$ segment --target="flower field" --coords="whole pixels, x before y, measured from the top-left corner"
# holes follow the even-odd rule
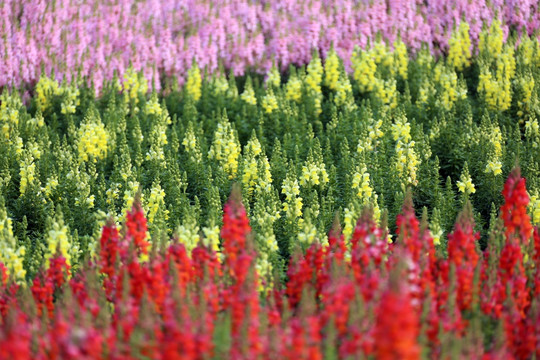
[[[0,235],[0,359],[540,359],[540,10],[536,1],[374,2],[333,1],[83,1],[2,1],[0,2]]]

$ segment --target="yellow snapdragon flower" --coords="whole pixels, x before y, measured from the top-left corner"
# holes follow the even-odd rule
[[[502,163],[498,160],[489,160],[486,166],[485,171],[487,173],[492,173],[495,175],[503,174],[502,173]]]
[[[34,158],[30,154],[26,154],[28,155],[21,161],[19,174],[20,176],[20,194],[23,195],[26,191],[29,186],[33,184],[35,177],[36,166],[34,162]]]
[[[353,76],[359,86],[361,92],[369,92],[374,89],[375,81],[375,74],[377,70],[377,65],[371,54],[366,51],[356,48],[353,53],[352,60],[352,64],[354,72]]]
[[[328,175],[326,171],[324,163],[317,164],[312,161],[307,161],[305,165],[302,168],[302,174],[300,184],[304,186],[308,184],[313,185],[327,184],[329,181]]]
[[[107,150],[108,134],[104,126],[99,119],[85,119],[78,130],[78,139],[77,146],[79,157],[79,162],[91,161],[95,162],[99,159],[103,159],[107,154]]]
[[[186,131],[184,139],[182,140],[182,144],[187,152],[190,156],[191,160],[199,164],[202,160],[202,154],[198,143],[198,139],[195,134],[192,123],[190,122]]]
[[[421,161],[416,153],[414,148],[415,142],[411,140],[410,129],[410,125],[402,115],[396,119],[396,123],[392,125],[392,134],[393,138],[396,142],[395,150],[396,152],[396,168],[398,172],[398,176],[404,181],[404,184],[411,184],[416,186],[418,182],[416,178],[417,173],[417,169]]]
[[[455,68],[460,71],[469,66],[471,57],[471,43],[469,35],[469,26],[467,22],[462,21],[457,31],[454,31],[450,39],[449,44],[448,62]]]
[[[528,207],[528,209],[531,215],[531,219],[532,223],[536,226],[540,225],[540,195],[539,197],[537,192],[530,196],[530,201]]]
[[[24,255],[26,250],[24,246],[18,246],[12,230],[12,220],[7,215],[6,209],[0,203],[0,263],[3,263],[6,267],[8,271],[8,275],[13,277],[18,284],[23,284],[26,273],[26,271],[23,266]]]
[[[328,54],[326,60],[324,69],[325,75],[324,84],[332,90],[336,90],[338,86],[338,82],[340,77],[339,64],[339,59],[337,54],[333,48]]]
[[[49,261],[56,253],[58,248],[61,255],[65,258],[68,265],[71,265],[72,253],[78,249],[74,248],[72,249],[69,238],[69,232],[68,228],[64,223],[62,219],[53,221],[51,228],[48,231],[46,236],[47,246],[47,250],[45,254],[45,259],[48,268],[49,265]]]
[[[360,199],[369,198],[372,196],[373,190],[370,185],[370,176],[365,166],[358,170],[354,173],[352,183],[352,188],[357,191],[357,195]]]
[[[285,201],[283,204],[283,211],[285,212],[288,219],[295,219],[302,216],[303,199],[299,196],[300,192],[300,188],[297,179],[293,178],[292,176],[288,176],[284,181],[282,185],[282,192],[286,197]]]
[[[64,94],[64,99],[61,105],[61,114],[73,114],[76,112],[76,108],[80,105],[79,93],[80,94],[79,90],[76,85],[73,85],[65,87],[63,86],[60,91]]]
[[[335,86],[336,92],[334,99],[335,104],[338,106],[346,105],[347,104],[353,107],[355,106],[354,101],[352,94],[352,87],[348,77],[346,74],[340,75],[340,78]]]
[[[220,231],[219,226],[215,225],[213,226],[203,227],[202,229],[204,236],[203,240],[202,240],[204,245],[210,247],[213,251],[218,252],[219,252],[219,237]]]
[[[298,103],[301,100],[302,96],[302,82],[296,75],[292,75],[289,79],[286,85],[286,93],[285,95],[288,100],[292,100]]]
[[[240,97],[244,101],[248,104],[252,105],[256,105],[257,103],[257,99],[256,99],[254,90],[252,84],[248,81],[244,90]]]
[[[236,133],[232,128],[230,123],[224,118],[218,125],[214,136],[214,140],[210,148],[208,155],[209,159],[214,159],[220,162],[223,168],[231,180],[236,177],[238,170],[238,159],[240,155],[240,145]]]
[[[394,43],[394,61],[397,73],[402,79],[407,80],[408,78],[408,66],[409,58],[406,45],[405,46],[404,42],[400,39]]]
[[[213,88],[214,92],[216,95],[220,95],[227,94],[227,93],[229,89],[229,84],[225,76],[224,75],[220,75],[220,76],[213,79]]]
[[[300,243],[306,245],[304,246],[308,246],[310,245],[314,242],[317,237],[317,230],[315,226],[310,222],[312,221],[305,221],[304,219],[300,219],[298,223],[298,226],[300,230],[297,235],[297,237]]]
[[[151,115],[161,115],[163,112],[160,105],[158,101],[157,95],[154,94],[151,99],[147,102],[145,108],[146,114]]]
[[[126,95],[125,100],[127,103],[130,99],[136,104],[138,103],[140,95],[146,94],[148,87],[148,83],[144,76],[138,73],[131,67],[124,73],[123,91]]]
[[[176,232],[180,243],[184,244],[189,255],[191,255],[192,250],[196,247],[199,242],[200,238],[199,232],[200,232],[199,227],[194,218],[186,219],[183,224],[178,227]]]
[[[196,62],[194,62],[191,67],[188,71],[188,75],[186,83],[186,90],[188,94],[195,102],[199,100],[202,94],[201,90],[202,84],[202,80],[200,70]]]
[[[160,208],[162,209],[162,213],[164,220],[168,220],[169,211],[165,207],[165,191],[161,187],[159,183],[155,183],[152,187],[148,201],[146,205],[147,211],[147,218],[150,225],[154,224],[155,218]]]
[[[262,101],[262,106],[266,113],[271,113],[279,108],[278,104],[277,99],[272,90],[270,88],[266,90],[268,91],[267,92]]]
[[[49,108],[51,104],[50,101],[52,96],[56,96],[61,94],[61,90],[59,85],[57,81],[51,78],[42,75],[36,85],[35,90],[37,107],[43,112]]]
[[[280,73],[278,69],[274,64],[268,73],[266,81],[267,86],[276,88],[280,88],[279,87],[281,83],[281,77]]]
[[[458,190],[463,193],[467,194],[472,194],[476,192],[476,190],[469,173],[468,168],[466,163],[465,166],[459,181],[457,181]]]
[[[494,19],[490,26],[489,31],[482,31],[479,38],[479,43],[478,47],[481,54],[485,54],[491,57],[496,58],[501,54],[503,46],[503,33],[499,19]]]

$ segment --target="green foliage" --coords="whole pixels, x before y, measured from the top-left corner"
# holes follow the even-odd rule
[[[511,103],[502,110],[477,89],[481,68],[497,69],[498,64],[488,64],[482,55],[461,70],[443,59],[437,61],[422,50],[415,60],[405,61],[387,49],[390,62],[375,62],[374,86],[355,75],[349,79],[336,59],[326,81],[317,59],[306,69],[292,69],[282,84],[277,81],[263,83],[257,75],[243,79],[215,77],[165,95],[147,94],[144,87],[120,89],[109,84],[100,99],[94,99],[93,90],[81,86],[72,91],[69,111],[62,111],[68,86],[60,85],[58,93],[33,99],[27,109],[16,92],[2,93],[0,160],[0,192],[17,244],[25,245],[24,268],[32,275],[43,262],[43,252],[59,207],[71,246],[78,248],[75,263],[93,251],[99,230],[110,215],[121,221],[140,190],[151,236],[171,235],[180,228],[193,236],[189,241],[198,241],[199,234],[217,239],[223,205],[234,182],[240,185],[259,249],[273,268],[281,268],[299,243],[325,240],[336,213],[344,227],[346,237],[363,207],[371,206],[378,221],[386,210],[392,232],[407,189],[411,189],[416,209],[426,208],[432,232],[439,235],[442,248],[464,198],[471,200],[484,246],[490,225],[493,230],[492,212],[502,204],[501,191],[504,179],[516,162],[520,163],[531,194],[540,194],[539,69],[534,61],[524,61],[522,49],[514,53],[504,47],[503,52],[516,65],[509,94]],[[352,65],[356,69],[372,62],[373,50],[359,51]],[[475,192],[464,189],[465,180],[470,180]],[[531,212],[540,213],[538,201],[531,205]],[[138,75],[131,74],[136,84]]]

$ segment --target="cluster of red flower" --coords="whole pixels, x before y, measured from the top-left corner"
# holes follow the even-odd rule
[[[368,210],[359,219],[351,239],[345,240],[337,223],[330,232],[327,246],[315,243],[304,253],[297,251],[288,266],[286,286],[278,278],[272,291],[259,292],[259,276],[256,269],[256,253],[251,241],[251,231],[245,209],[234,194],[225,207],[221,232],[223,259],[201,242],[190,254],[181,242],[175,241],[167,246],[149,245],[143,210],[137,201],[128,215],[124,229],[119,232],[111,220],[103,229],[97,258],[90,260],[74,273],[60,254],[50,259],[48,268],[36,276],[30,289],[18,286],[8,279],[6,268],[0,262],[0,358],[23,359],[68,358],[100,359],[104,358],[207,359],[213,358],[252,359],[306,359],[374,357],[378,359],[405,359],[461,357],[474,359],[531,358],[540,354],[540,236],[537,228],[533,229],[526,211],[528,199],[524,180],[516,169],[505,184],[500,226],[493,229],[488,247],[483,253],[476,245],[478,239],[470,209],[464,208],[448,238],[448,257],[438,254],[426,222],[417,220],[411,201],[407,200],[397,220],[398,231],[395,243],[389,245],[387,232],[377,225]]]

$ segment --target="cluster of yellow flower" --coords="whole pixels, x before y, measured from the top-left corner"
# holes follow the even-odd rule
[[[501,54],[503,47],[503,33],[500,20],[494,19],[490,26],[489,31],[483,31],[480,33],[479,42],[478,46],[480,54],[497,58]]]
[[[242,183],[244,188],[249,196],[251,196],[259,180],[258,177],[258,156],[262,151],[260,143],[256,137],[252,137],[245,146],[244,151],[244,158],[242,166],[243,170],[242,179]]]
[[[160,187],[159,180],[155,180],[153,185],[150,191],[150,195],[148,199],[146,206],[147,210],[147,218],[150,225],[154,224],[158,211],[161,210],[161,213],[159,219],[167,220],[169,215],[169,211],[165,207],[165,191]]]
[[[431,94],[435,93],[436,91],[435,87],[434,87],[432,82],[431,82],[426,78],[419,83],[421,84],[418,92],[418,96],[416,101],[417,105],[424,105],[428,104],[429,96]]]
[[[76,245],[71,243],[69,236],[69,232],[68,228],[64,223],[61,217],[51,222],[47,235],[47,249],[44,257],[46,262],[46,266],[49,267],[49,260],[59,251],[61,255],[65,258],[68,265],[71,265],[72,255],[77,255],[78,249]]]
[[[495,175],[503,174],[502,173],[502,163],[498,160],[489,160],[486,166],[485,172],[488,173],[492,173]]]
[[[361,92],[369,92],[374,89],[375,81],[375,76],[377,69],[377,65],[375,61],[369,52],[361,50],[360,48],[356,48],[353,53],[352,59],[352,63],[354,71],[353,76],[355,80],[358,84]]]
[[[270,291],[273,287],[272,286],[273,268],[272,264],[269,260],[268,253],[266,252],[259,252],[256,261],[255,267],[259,276],[257,277],[258,285],[258,289],[259,293],[266,293]]]
[[[395,67],[399,76],[401,76],[404,80],[408,80],[408,66],[409,58],[406,46],[404,42],[400,39],[394,43],[394,47]]]
[[[138,73],[132,68],[130,67],[124,75],[123,90],[125,97],[126,102],[132,101],[136,104],[138,104],[140,95],[146,94],[148,87],[148,83],[142,74]],[[136,108],[135,112],[138,110]]]
[[[164,150],[164,146],[168,143],[166,131],[167,130],[167,126],[171,121],[169,117],[163,117],[162,115],[162,120],[154,123],[149,135],[150,143],[150,148],[146,154],[146,160],[150,160],[163,161],[165,158]]]
[[[322,102],[322,91],[321,86],[323,74],[323,67],[320,59],[318,56],[314,56],[308,65],[307,68],[308,73],[305,79],[307,89],[310,94],[314,100],[314,104],[317,114],[321,114],[322,110],[321,106]]]
[[[121,223],[125,221],[127,212],[132,210],[132,209],[136,194],[140,191],[140,186],[139,182],[135,181],[128,181],[125,188],[122,200],[123,200],[123,206],[120,212],[115,218]],[[116,189],[112,189],[111,197],[115,200],[118,196],[117,192],[120,191]],[[140,196],[141,203],[144,203],[144,195],[141,191]],[[119,184],[119,189],[123,185]]]
[[[79,90],[77,86],[72,84],[72,85],[66,87],[62,87],[61,90],[64,96],[64,98],[61,104],[61,113],[66,115],[68,114],[72,114],[76,112],[76,107],[80,105]]]
[[[467,195],[475,193],[476,191],[475,187],[470,176],[467,163],[465,163],[464,168],[461,174],[460,179],[457,183],[458,189],[461,192],[466,194]]]
[[[396,80],[392,78],[393,79],[384,80],[380,79],[376,79],[375,88],[376,88],[375,92],[379,100],[384,104],[388,106],[393,109],[397,107],[398,103],[397,102],[397,93],[396,84],[397,86]]]
[[[36,166],[32,155],[26,152],[26,155],[21,159],[20,164],[20,168],[19,172],[20,178],[20,194],[23,195],[26,191],[29,186],[32,185],[36,177],[35,174],[36,170]]]
[[[518,105],[519,109],[517,113],[518,116],[521,117],[525,114],[529,113],[532,107],[531,101],[534,87],[535,89],[535,82],[533,76],[527,74],[520,78],[519,78],[518,82],[519,88],[521,92],[520,100],[518,101]]]
[[[7,268],[9,276],[11,273],[18,283],[23,283],[26,271],[23,267],[23,262],[26,248],[23,246],[19,246],[13,234],[12,225],[12,220],[7,215],[6,209],[4,208],[3,204],[0,204],[0,263],[3,263]]]
[[[240,146],[236,132],[232,128],[227,118],[224,117],[218,124],[214,136],[214,140],[210,148],[208,155],[209,159],[214,159],[220,162],[224,168],[225,172],[229,174],[229,178],[232,179],[236,176],[238,169],[238,158],[240,155]]]
[[[222,95],[227,94],[227,93],[229,89],[229,84],[226,78],[223,74],[213,78],[213,89],[215,94],[219,96]]]
[[[220,240],[219,239],[220,229],[217,225],[213,225],[211,226],[203,227],[202,230],[204,236],[202,240],[203,241],[203,245],[206,246],[210,247],[213,251],[220,252],[219,245]]]
[[[540,197],[537,191],[531,195],[530,196],[530,200],[529,204],[528,209],[531,215],[531,220],[534,225],[540,225]]]
[[[508,52],[504,54],[497,59],[497,67],[496,76],[494,77],[489,69],[485,66],[481,67],[481,73],[479,76],[479,80],[478,91],[483,95],[486,102],[491,109],[503,111],[509,109],[511,104],[511,83],[515,70],[515,61],[513,55],[513,50],[509,47],[507,47]]]
[[[407,49],[404,43],[400,39],[393,43],[393,51],[386,43],[378,41],[370,48],[363,50],[356,48],[353,53],[352,62],[354,72],[353,76],[362,92],[370,92],[374,91],[375,96],[384,104],[392,108],[397,107],[397,87],[396,74],[403,79],[408,79],[408,65],[409,61],[408,56]]]
[[[332,90],[337,90],[338,86],[338,82],[340,77],[340,67],[339,69],[340,62],[339,58],[333,48],[328,54],[326,59],[324,68],[325,76],[324,84]]]
[[[434,79],[437,84],[439,91],[438,90],[439,97],[436,104],[441,106],[448,111],[452,109],[455,103],[459,99],[465,99],[467,96],[467,89],[464,83],[458,81],[457,75],[454,69],[445,66],[440,63],[434,68]]]
[[[384,133],[381,129],[383,124],[383,120],[379,120],[376,122],[370,117],[368,121],[367,128],[367,135],[360,137],[357,147],[357,151],[359,154],[365,151],[372,151],[376,149],[379,144],[380,140],[384,135]]]
[[[259,245],[262,245],[265,251],[261,253],[276,252],[279,250],[277,241],[272,229],[273,229],[273,225],[280,217],[280,212],[274,209],[265,209],[262,214],[257,214],[254,219],[258,224],[263,231],[256,235]]]
[[[186,152],[190,155],[191,160],[196,163],[200,163],[202,160],[202,153],[199,146],[198,142],[198,138],[196,136],[193,128],[193,124],[189,121],[185,136],[183,140],[182,139],[182,144],[185,148]]]
[[[344,214],[343,219],[344,217],[343,226],[343,234],[345,239],[348,240],[350,239],[352,235],[359,215],[355,205],[354,206],[354,202],[344,209]]]
[[[514,55],[514,46],[509,44],[503,45],[503,35],[502,30],[498,21],[494,21],[491,26],[488,33],[485,31],[481,33],[479,43],[479,51],[483,58],[480,62],[480,70],[478,90],[483,96],[485,101],[490,108],[494,110],[504,111],[510,108],[512,98],[511,89],[516,67],[516,61]],[[490,70],[495,67],[495,74]]]
[[[157,94],[154,93],[149,101],[146,102],[145,109],[146,114],[151,115],[158,115],[158,116],[162,114],[162,110],[158,100]]]
[[[194,101],[198,101],[202,94],[201,88],[202,86],[202,80],[200,70],[196,62],[194,62],[191,67],[188,71],[188,75],[186,83],[186,87],[187,93],[191,96]]]
[[[462,21],[457,31],[453,32],[449,42],[449,49],[447,61],[456,69],[459,71],[461,71],[470,65],[471,53],[471,43],[469,35],[470,28],[468,22]]]
[[[196,247],[199,242],[200,238],[200,230],[195,218],[188,216],[183,222],[182,224],[177,227],[176,234],[180,242],[185,245],[188,254],[191,254],[192,250]]]
[[[279,250],[278,244],[274,230],[274,223],[281,217],[279,203],[275,197],[273,201],[264,201],[262,197],[272,197],[276,194],[272,192],[267,192],[256,200],[253,210],[253,224],[256,228],[255,237],[258,247],[258,256],[256,266],[259,271],[261,271],[259,281],[259,291],[264,291],[268,290],[273,282],[273,264],[271,259],[276,257]]]
[[[252,83],[250,78],[249,78],[245,86],[244,91],[240,96],[242,100],[251,105],[256,105],[257,103],[257,99],[255,96],[255,94]]]
[[[491,173],[495,175],[499,175],[502,174],[502,164],[501,160],[502,154],[502,134],[500,129],[498,125],[494,125],[487,131],[486,135],[492,147],[490,151],[490,158],[486,166],[485,171],[487,173]]]
[[[297,237],[300,243],[301,244],[307,247],[309,247],[318,237],[317,229],[315,225],[311,221],[308,217],[307,219],[302,218],[298,222],[298,228],[300,229],[297,235]]]
[[[267,75],[266,83],[267,87],[270,87],[279,88],[281,83],[281,77],[280,73],[278,69],[274,64],[270,70]]]
[[[291,221],[301,216],[302,216],[302,205],[303,207],[302,197],[299,196],[300,192],[300,188],[297,180],[290,174],[288,174],[282,185],[282,194],[285,194],[286,198],[283,204],[283,210],[286,214],[287,219],[291,220]]]
[[[90,160],[95,162],[99,159],[104,158],[107,154],[108,134],[104,126],[96,116],[87,116],[82,122],[78,131],[78,141],[77,145],[79,157],[79,162],[86,162]]]
[[[38,108],[43,112],[51,105],[50,100],[52,96],[56,96],[61,94],[61,90],[59,85],[57,81],[51,78],[42,75],[35,88],[36,100],[36,104]]]
[[[278,109],[278,102],[276,97],[273,91],[270,87],[266,90],[266,94],[262,101],[262,106],[266,113],[272,113],[273,111]]]
[[[339,80],[336,85],[336,93],[334,99],[335,104],[338,106],[347,105],[351,109],[357,108],[352,94],[352,86],[347,75],[345,74],[341,74]]]
[[[325,165],[322,161],[318,162],[313,161],[313,159],[308,159],[305,164],[302,168],[302,174],[300,182],[301,186],[308,185],[314,185],[327,184],[329,181],[328,175],[326,171]]]
[[[418,157],[414,149],[415,143],[412,139],[410,133],[411,127],[404,116],[398,116],[391,129],[393,138],[396,142],[395,150],[396,152],[396,168],[398,172],[398,176],[402,179],[404,185],[410,184],[417,185],[417,181],[416,177],[417,173],[417,169],[421,161]]]
[[[376,41],[371,48],[367,49],[372,55],[376,64],[390,71],[393,76],[394,73],[393,65],[394,61],[394,58],[391,50],[385,42],[380,41]]]
[[[527,120],[525,124],[525,135],[529,141],[531,141],[532,144],[534,148],[536,148],[540,147],[540,127],[537,119],[536,118],[532,118],[528,120]]]
[[[2,133],[6,139],[10,139],[11,130],[17,128],[19,121],[19,113],[18,109],[22,106],[22,102],[18,96],[9,95],[7,91],[4,91],[0,97],[0,122]]]
[[[433,211],[432,218],[429,225],[431,236],[432,236],[434,245],[440,245],[444,232],[444,230],[442,229],[440,220],[441,216],[440,210],[434,207]]]
[[[356,192],[357,197],[362,200],[371,198],[373,191],[372,187],[370,185],[370,176],[365,165],[360,169],[357,168],[354,174],[353,173],[352,187]]]
[[[56,175],[55,175],[48,178],[44,188],[43,189],[44,194],[48,197],[50,197],[51,196],[53,191],[57,188],[58,184],[59,184],[58,179]]]
[[[373,217],[377,223],[380,219],[381,212],[380,208],[378,204],[378,194],[376,193],[371,185],[370,179],[370,175],[367,170],[367,167],[362,164],[361,166],[357,168],[353,175],[352,182],[352,189],[356,191],[356,194],[362,205],[363,206],[368,206],[372,207],[373,211]],[[350,204],[349,207],[351,214],[356,210],[356,206],[354,204]],[[355,225],[352,222],[350,225],[351,226]],[[357,217],[361,214],[356,214]]]
[[[291,100],[299,103],[302,97],[302,82],[295,73],[289,79],[286,85],[286,93],[285,95],[288,100]]]

